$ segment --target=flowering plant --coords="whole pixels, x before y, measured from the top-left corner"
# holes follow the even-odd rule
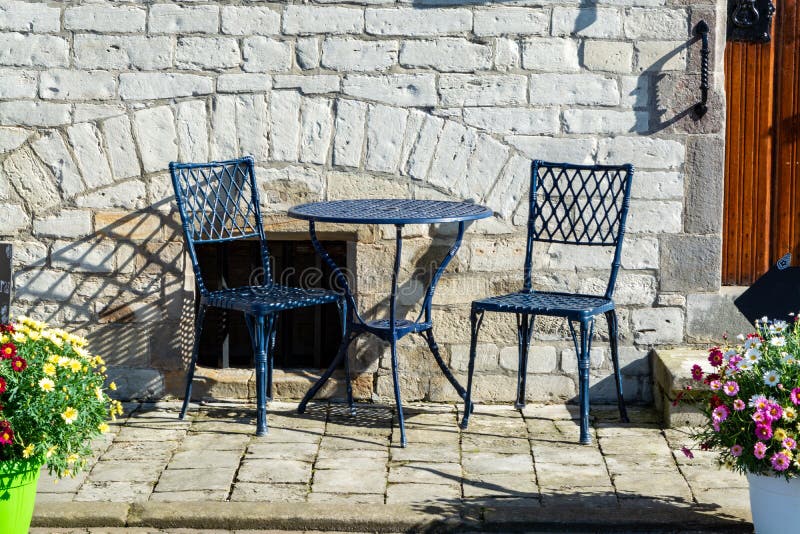
[[[59,476],[73,475],[85,466],[85,457],[91,454],[90,439],[108,430],[107,419],[122,412],[121,403],[110,399],[104,390],[105,368],[102,358],[90,355],[85,348],[87,340],[25,317],[20,317],[18,321],[10,324],[0,324],[0,461],[29,459],[47,464],[50,472]]]
[[[800,401],[800,323],[797,316],[791,325],[784,321],[769,321],[765,318],[756,322],[756,332],[738,337],[739,344],[734,346],[714,347],[709,350],[708,362],[712,368],[709,373],[698,365],[692,367],[692,379],[709,387],[698,394],[707,422],[693,437],[700,443],[700,449],[719,451],[719,463],[740,472],[789,477],[800,476],[800,421],[798,417]],[[683,452],[691,457],[691,451],[684,447]]]

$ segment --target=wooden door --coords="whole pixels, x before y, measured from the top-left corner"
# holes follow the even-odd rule
[[[783,0],[777,4],[771,43],[727,42],[725,55],[727,114],[722,282],[726,285],[749,285],[789,250],[800,261],[800,154],[798,150],[798,134],[800,106],[800,53],[798,49],[800,30],[800,11],[797,0]]]

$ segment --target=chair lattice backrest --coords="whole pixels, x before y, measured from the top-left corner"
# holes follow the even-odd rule
[[[531,289],[531,266],[533,242],[561,243],[570,245],[611,246],[616,248],[606,296],[611,297],[619,267],[626,220],[628,214],[633,171],[633,166],[629,164],[616,166],[602,165],[578,165],[535,160],[532,164],[532,177],[529,201],[528,240],[525,268],[525,290]]]
[[[195,252],[195,245],[207,243],[222,243],[235,240],[256,238],[260,240],[263,266],[265,273],[265,281],[270,282],[269,259],[260,211],[258,191],[255,178],[253,157],[246,157],[229,161],[202,163],[170,163],[170,171],[189,252],[199,287],[202,292],[206,291]]]

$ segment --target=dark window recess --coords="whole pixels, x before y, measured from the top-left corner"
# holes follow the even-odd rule
[[[276,368],[327,368],[334,359],[341,337],[340,317],[335,304],[329,304],[281,312],[278,317],[274,364]],[[208,308],[200,342],[199,364],[204,366],[249,368],[253,366],[252,346],[242,313]],[[229,288],[257,284],[259,279],[253,277],[261,265],[258,242],[253,240],[241,240],[220,244],[197,245],[198,260],[208,289],[212,291],[222,287],[223,279]],[[301,287],[319,287],[330,289],[332,278],[330,269],[323,265],[309,241],[270,241],[268,246],[272,262],[273,279],[282,285]],[[337,265],[347,265],[346,242],[322,242]]]

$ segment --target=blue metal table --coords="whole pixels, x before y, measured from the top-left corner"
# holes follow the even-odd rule
[[[335,274],[337,281],[344,290],[348,308],[345,338],[332,364],[308,392],[300,403],[298,411],[303,414],[308,402],[324,384],[346,356],[347,349],[354,339],[367,332],[390,343],[394,390],[401,436],[401,444],[404,448],[407,444],[398,374],[397,341],[408,334],[417,333],[424,337],[435,359],[445,376],[463,399],[467,394],[443,361],[433,335],[431,310],[432,300],[437,283],[445,269],[456,253],[462,242],[466,222],[489,217],[493,212],[485,206],[465,202],[396,199],[359,199],[309,203],[296,206],[288,211],[289,216],[309,221],[309,230],[312,243],[317,252]],[[365,224],[390,224],[396,227],[396,246],[391,289],[389,318],[366,321],[360,315],[346,278],[339,267],[335,264],[317,238],[315,224],[318,222]],[[425,294],[421,309],[416,320],[399,319],[396,315],[397,288],[402,246],[402,228],[408,224],[454,223],[458,222],[458,232],[453,244],[435,272]],[[353,399],[348,380],[348,400]]]

